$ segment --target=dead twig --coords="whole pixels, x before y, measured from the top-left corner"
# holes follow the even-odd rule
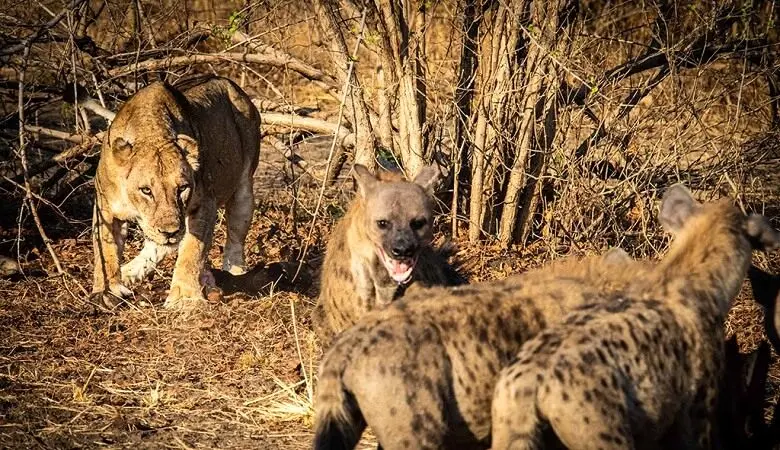
[[[223,53],[211,54],[201,53],[158,59],[150,59],[109,70],[108,75],[112,77],[120,77],[130,75],[139,71],[158,71],[198,64],[219,62],[223,61],[238,62],[288,68],[311,80],[320,82],[330,88],[338,89],[334,80],[322,71],[291,56],[277,51],[272,54],[264,53],[260,54],[238,53]]]
[[[0,56],[10,55],[23,50],[27,56],[28,55],[30,46],[37,41],[50,29],[55,26],[71,11],[79,6],[87,0],[72,0],[63,10],[26,38],[17,44],[11,46],[4,49],[0,49]]]
[[[24,94],[26,66],[30,51],[29,45],[24,48],[24,54],[21,68],[19,74],[18,100],[19,134],[19,152],[23,171],[24,187],[26,192],[25,201],[31,213],[39,233],[52,259],[57,271],[60,275],[65,273],[59,259],[45,230],[40,219],[34,199],[33,192],[29,180],[26,147],[24,104]]]

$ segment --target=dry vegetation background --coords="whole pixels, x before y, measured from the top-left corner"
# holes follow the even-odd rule
[[[399,166],[412,174],[423,164],[436,161],[448,169],[440,199],[439,232],[459,244],[458,260],[473,281],[499,278],[563,255],[590,253],[619,245],[638,257],[656,257],[666,245],[654,217],[659,194],[672,182],[683,181],[703,199],[730,195],[747,210],[764,212],[778,225],[778,195],[780,70],[777,28],[780,8],[774,1],[420,0],[354,1],[4,0],[0,12],[0,254],[18,261],[23,272],[0,277],[0,447],[160,447],[305,448],[310,442],[313,378],[321,352],[308,323],[324,244],[349,195],[348,166],[353,162]],[[138,289],[133,305],[108,313],[90,303],[92,179],[106,122],[70,103],[74,80],[113,111],[139,88],[160,78],[175,84],[181,77],[211,72],[232,77],[255,99],[263,118],[263,147],[256,182],[258,206],[248,242],[248,261],[255,269],[238,280],[217,272],[228,298],[186,319],[160,309],[171,263]],[[746,290],[733,312],[728,327],[746,353],[764,341],[762,312]],[[780,368],[775,355],[765,394],[769,404],[777,403]],[[761,258],[757,264],[778,272],[778,262]],[[136,236],[128,251],[137,251],[141,243]]]

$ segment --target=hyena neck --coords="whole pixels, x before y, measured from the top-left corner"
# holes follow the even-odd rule
[[[661,283],[663,289],[678,288],[682,297],[682,305],[693,310],[697,314],[703,314],[719,319],[724,318],[741,287],[751,261],[752,251],[743,229],[744,216],[738,210],[730,205],[719,204],[713,205],[696,217],[677,235],[668,254],[660,263],[658,272],[662,278]]]

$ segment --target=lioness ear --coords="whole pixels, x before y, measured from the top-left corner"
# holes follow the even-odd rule
[[[378,182],[378,180],[375,175],[370,172],[364,165],[359,164],[355,164],[352,169],[354,173],[354,178],[357,184],[359,194],[364,198],[366,197],[368,193],[375,187]]]
[[[680,231],[691,217],[697,212],[701,205],[693,197],[688,189],[681,184],[676,184],[666,190],[662,200],[659,213],[659,220],[664,228],[671,233],[676,233]]]
[[[132,144],[126,140],[122,137],[116,137],[110,144],[110,150],[113,156],[119,160],[123,162],[129,158],[132,154],[133,148]]]
[[[441,173],[439,169],[436,165],[428,165],[423,168],[415,177],[413,181],[416,184],[420,186],[426,191],[433,195],[435,187],[441,176]]]
[[[628,263],[633,261],[629,254],[621,248],[617,247],[613,247],[601,256],[603,262],[608,265],[616,266]]]
[[[199,150],[197,141],[188,135],[178,134],[176,143],[183,151],[185,158],[190,165],[193,171],[197,171],[199,168]]]

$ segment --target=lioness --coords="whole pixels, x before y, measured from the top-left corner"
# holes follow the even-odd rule
[[[436,166],[426,166],[410,183],[398,171],[381,171],[374,175],[364,166],[356,164],[353,169],[358,192],[347,213],[335,227],[328,243],[321,274],[321,289],[313,320],[323,347],[327,347],[334,335],[351,326],[368,311],[386,306],[402,295],[412,282],[421,286],[461,284],[464,280],[447,262],[441,251],[431,247],[433,219],[433,188],[441,174]]]
[[[146,277],[164,257],[178,248],[178,255],[165,308],[194,307],[203,297],[200,277],[211,275],[203,267],[211,243],[218,205],[225,205],[227,216],[227,240],[224,251],[223,269],[237,275],[244,271],[244,244],[254,209],[252,178],[258,162],[260,143],[260,115],[250,99],[237,85],[228,79],[215,77],[190,87],[182,92],[165,83],[154,83],[136,93],[118,112],[106,134],[95,180],[96,196],[93,224],[93,241],[95,257],[93,293],[99,295],[109,307],[116,306],[116,299],[132,295],[126,286]],[[120,268],[127,221],[137,221],[144,235],[145,243],[138,256]]]

